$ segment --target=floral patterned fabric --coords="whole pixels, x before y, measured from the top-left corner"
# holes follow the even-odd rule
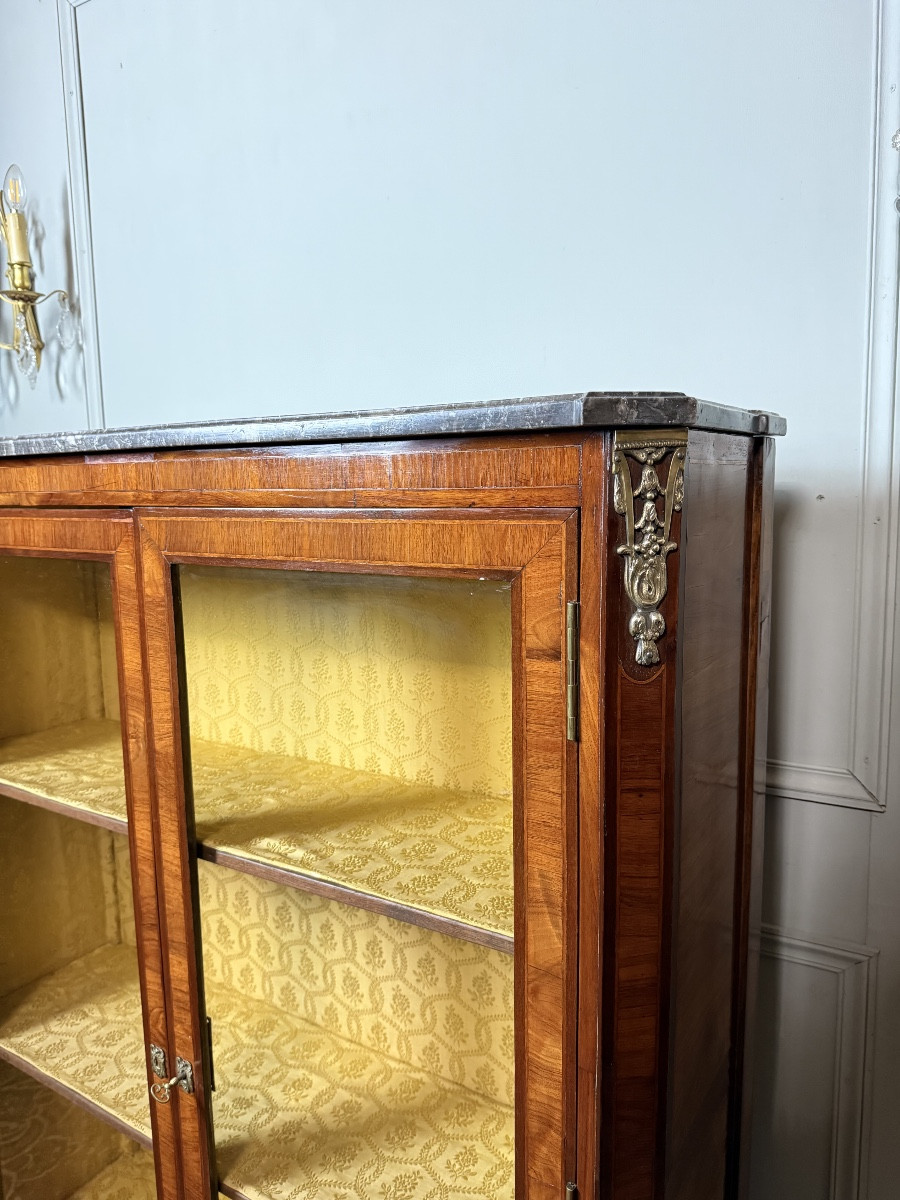
[[[213,1106],[220,1178],[254,1200],[453,1200],[464,1197],[512,1200],[515,1137],[513,1109],[353,1043],[232,990],[210,984],[208,1003],[213,1016],[217,1085]]]
[[[5,783],[46,798],[63,802],[73,808],[126,820],[125,784],[120,724],[116,720],[94,719],[72,722],[39,732],[6,739],[0,743],[0,785]]]
[[[513,960],[510,955],[202,862],[199,867],[205,979],[317,1025],[349,1042],[423,1069],[450,1083],[474,1090],[504,1104],[514,1103]]]
[[[134,1129],[149,1137],[150,1125],[136,952],[128,945],[106,945],[0,1000],[0,1047],[10,1056],[45,1072],[102,1109],[125,1120]]]
[[[198,837],[209,846],[347,886],[511,936],[513,918],[512,841],[512,804],[510,796],[462,794],[422,784],[404,784],[391,777],[232,746],[199,741],[192,744],[192,769]],[[0,780],[87,811],[126,818],[120,730],[117,722],[83,721],[0,743]]]
[[[5,1062],[0,1062],[0,1194],[14,1200],[156,1200],[155,1173],[152,1155],[80,1107]]]
[[[511,935],[513,922],[512,805],[510,797],[473,797],[426,786],[402,784],[390,777],[209,743],[194,743],[192,757],[197,832],[200,842],[237,855],[276,865],[475,926]]]
[[[220,1177],[255,1200],[433,1200],[460,1197],[512,1197],[514,1152],[513,962],[511,956],[203,862],[199,866],[207,1009],[212,1020],[217,1090],[212,1096]]]
[[[124,1155],[112,1163],[93,1179],[71,1195],[70,1200],[156,1200],[157,1194],[155,1168],[152,1156],[149,1152],[137,1151]]]
[[[179,568],[191,738],[338,766],[476,795],[510,795],[512,774],[511,639],[510,584],[496,581],[442,580],[294,571],[185,567]]]

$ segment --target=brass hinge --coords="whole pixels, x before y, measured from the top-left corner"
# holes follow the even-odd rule
[[[566,1200],[577,1200],[577,1185],[573,1182],[567,1182],[565,1188],[565,1196]]]
[[[579,674],[579,603],[571,600],[566,607],[566,669],[567,691],[566,702],[567,724],[567,740],[578,742]]]
[[[216,1090],[214,1065],[213,1056],[212,1029],[211,1019],[206,1016],[206,1031],[209,1069],[210,1087],[211,1092]]]

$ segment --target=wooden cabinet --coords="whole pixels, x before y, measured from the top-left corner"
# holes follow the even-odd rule
[[[764,745],[772,439],[780,420],[674,398],[576,397],[485,410],[354,418],[243,431],[223,426],[4,444],[0,472],[0,904],[0,1193],[8,1200],[120,1197],[371,1200],[558,1199],[574,1189],[582,1200],[711,1200],[737,1196],[748,1088]]]

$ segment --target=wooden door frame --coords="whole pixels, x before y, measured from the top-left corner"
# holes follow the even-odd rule
[[[151,1102],[149,1088],[156,1079],[151,1069],[149,1048],[152,1043],[165,1050],[169,1064],[175,1059],[169,1043],[158,898],[148,726],[134,529],[130,513],[119,510],[72,511],[0,508],[0,555],[107,562],[111,575],[130,856],[142,1007],[148,1108],[150,1113],[159,1200],[180,1200],[181,1192],[179,1144],[174,1114],[166,1107]]]
[[[196,924],[196,856],[186,794],[172,567],[184,563],[367,573],[470,577],[484,574],[513,580],[513,634],[516,893],[515,897],[517,1193],[521,1200],[556,1200],[575,1171],[575,1093],[577,858],[566,850],[577,838],[577,744],[566,740],[566,603],[577,596],[578,515],[576,510],[219,510],[139,509],[135,511],[144,606],[144,632],[152,728],[162,912],[168,967],[167,978],[175,1052],[194,1065],[196,1096],[173,1095],[181,1127],[185,1195],[215,1196],[214,1150],[208,1111],[209,1077]]]

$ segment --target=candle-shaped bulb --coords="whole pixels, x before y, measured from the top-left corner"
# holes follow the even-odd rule
[[[14,212],[23,213],[27,195],[24,181],[21,170],[16,164],[11,164],[7,171],[3,183],[3,196],[8,208]]]

